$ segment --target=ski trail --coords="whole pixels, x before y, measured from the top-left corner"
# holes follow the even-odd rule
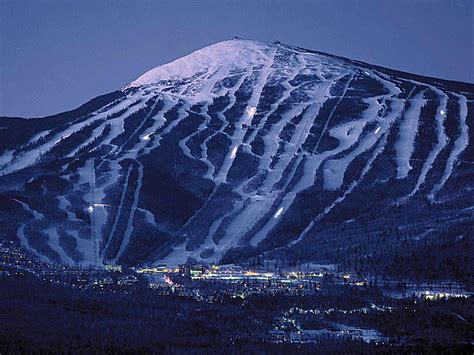
[[[428,197],[432,201],[434,201],[435,194],[440,191],[451,175],[454,167],[454,163],[459,160],[459,157],[464,150],[468,147],[469,141],[468,125],[466,124],[466,120],[468,111],[467,104],[467,100],[465,96],[457,95],[458,99],[458,103],[460,108],[459,122],[460,128],[459,127],[460,132],[458,137],[454,143],[454,147],[449,156],[445,170],[443,175],[439,183],[435,185]]]
[[[257,128],[250,134],[248,139],[246,140],[245,144],[251,144],[262,130],[269,119],[286,100],[290,98],[292,93],[300,87],[298,86],[294,86],[290,84],[290,81],[294,80],[299,73],[305,68],[305,64],[303,60],[297,55],[296,57],[299,63],[297,67],[292,71],[291,75],[286,78],[281,84],[284,88],[284,90],[281,97],[271,104],[270,108],[261,119],[259,123]],[[267,144],[270,144],[267,137],[271,135],[268,132],[264,137],[264,143],[267,151]]]
[[[339,104],[343,99],[345,96],[347,91],[350,84],[353,80],[354,76],[354,73],[350,73],[350,78],[345,86],[345,87],[341,95],[338,100],[333,107],[327,119],[319,137],[317,141],[313,150],[313,154],[316,153],[322,138],[324,135],[330,122],[333,115]]]
[[[272,129],[281,130],[287,122],[290,122],[292,118],[301,114],[304,112],[302,120],[298,124],[291,141],[287,146],[280,158],[274,169],[270,169],[271,157],[273,153],[269,154],[268,148],[266,151],[267,157],[262,156],[259,162],[259,170],[268,171],[265,179],[259,189],[264,198],[256,198],[256,195],[251,196],[242,192],[242,188],[248,181],[243,182],[238,190],[243,197],[250,198],[250,204],[231,222],[225,236],[220,242],[226,246],[230,245],[228,241],[232,238],[239,239],[257,223],[272,207],[274,202],[278,196],[271,193],[273,187],[280,178],[283,171],[296,153],[301,147],[308,136],[311,127],[318,115],[320,108],[324,103],[328,96],[328,91],[333,81],[324,81],[314,90],[312,99],[308,106],[302,105],[297,106],[284,113],[282,119],[283,123],[273,125]],[[261,233],[251,239],[253,243],[261,238]],[[269,221],[264,228],[273,223]],[[248,217],[249,215],[253,217],[249,221]],[[226,248],[219,248],[220,251]]]
[[[122,209],[124,204],[127,191],[128,187],[129,178],[133,168],[133,164],[130,164],[128,168],[125,180],[123,187],[120,203],[115,218],[113,226],[109,235],[109,237],[105,246],[101,254],[104,256],[106,252],[109,248],[113,237],[115,233],[122,213]]]
[[[0,167],[0,176],[6,175],[25,168],[38,162],[43,154],[47,153],[62,140],[67,138],[75,132],[81,130],[86,126],[100,120],[106,119],[110,115],[125,110],[135,102],[140,100],[138,100],[132,96],[113,106],[111,110],[102,112],[92,116],[84,121],[69,125],[62,131],[57,133],[47,141],[38,147],[21,151],[21,154],[12,158],[12,160]],[[118,118],[113,119],[113,122],[118,122],[126,117],[130,112],[127,111]],[[135,105],[130,110],[136,111],[141,108],[140,105]]]
[[[33,248],[29,244],[25,231],[26,226],[28,225],[30,221],[23,224],[18,228],[17,232],[17,236],[20,240],[20,244],[24,249],[29,251],[38,258],[42,261],[47,263],[52,262],[47,257],[42,255]],[[24,210],[32,214],[35,220],[40,220],[44,219],[44,215],[33,209],[29,205],[24,202],[14,198],[10,199],[18,203],[19,203]]]
[[[68,211],[68,207],[72,207],[70,203],[64,195],[61,195],[56,197],[58,201],[58,206],[61,210],[65,212],[69,221],[78,221],[74,213]]]
[[[59,236],[57,232],[57,228],[56,227],[52,227],[50,228],[49,228],[44,231],[48,236],[48,243],[51,248],[59,255],[63,264],[72,265],[76,263],[70,258],[59,244]]]
[[[255,113],[255,109],[257,106],[264,86],[271,72],[271,67],[277,50],[275,49],[265,67],[261,72],[257,83],[252,92],[252,95],[248,102],[247,109],[244,114],[236,125],[236,131],[231,139],[232,143],[228,153],[227,153],[221,168],[217,175],[215,182],[219,184],[226,182],[228,172],[234,160],[233,153],[241,144],[247,130],[243,128],[243,125],[250,123]]]
[[[200,160],[204,162],[207,166],[207,171],[205,174],[205,178],[212,180],[212,177],[214,173],[215,169],[214,165],[208,160],[208,156],[206,143],[208,139],[207,137],[200,145],[201,152],[201,156]],[[208,113],[208,104],[206,104],[202,109],[202,115],[205,117],[206,121],[202,124],[204,124],[211,121],[211,118]]]
[[[129,243],[133,230],[133,222],[135,214],[136,208],[137,210],[138,204],[139,194],[141,189],[143,177],[143,165],[137,161],[138,165],[138,175],[137,186],[134,193],[132,206],[130,212],[125,233],[121,243],[120,248],[116,256],[113,260],[114,264],[120,259],[122,255]]]
[[[410,101],[411,105],[404,113],[404,119],[400,125],[399,137],[395,145],[396,154],[398,166],[397,167],[397,179],[401,179],[406,178],[411,169],[410,160],[413,152],[415,140],[418,132],[418,125],[421,109],[426,104],[426,100],[424,100],[424,91],[419,93]]]
[[[335,159],[329,160],[325,163],[323,172],[324,176],[324,188],[328,190],[335,190],[341,188],[344,176],[348,166],[355,158],[375,145],[380,135],[385,134],[402,111],[404,106],[401,101],[397,100],[392,103],[392,109],[389,115],[386,116],[384,120],[378,122],[378,127],[372,131],[367,133],[364,138],[362,138],[356,148],[350,151],[350,153],[339,159]],[[370,122],[376,118],[370,116],[365,118],[365,122]],[[377,116],[376,111],[374,116]]]
[[[434,87],[429,87],[434,91],[440,96],[440,102],[438,106],[437,112],[435,116],[436,124],[437,141],[433,149],[431,150],[429,155],[423,166],[415,186],[409,194],[403,198],[401,198],[400,202],[404,202],[415,194],[419,189],[421,185],[425,182],[427,174],[431,169],[435,160],[441,151],[446,145],[448,141],[448,138],[445,133],[443,125],[447,109],[447,95]]]
[[[396,96],[401,92],[398,87],[381,76],[371,73],[370,75],[380,82],[389,90],[389,94],[372,97],[366,100],[369,106],[364,112],[363,117],[359,120],[350,122],[337,126],[329,131],[329,134],[339,141],[339,145],[335,149],[318,154],[314,156],[309,156],[305,162],[304,173],[300,180],[293,190],[285,195],[277,211],[273,217],[269,219],[263,228],[251,239],[250,244],[255,247],[263,240],[274,226],[278,223],[278,219],[282,212],[288,210],[292,204],[298,193],[314,184],[315,175],[320,166],[328,157],[337,155],[351,146],[355,145],[358,141],[364,127],[368,122],[372,122],[378,118],[378,127],[372,132],[367,134],[365,138],[361,144],[347,156],[339,160],[333,161],[332,165],[340,165],[331,172],[336,172],[336,184],[328,183],[327,171],[331,168],[331,162],[329,167],[324,170],[326,174],[324,179],[325,187],[329,189],[340,187],[344,173],[348,164],[359,154],[369,149],[378,141],[380,136],[384,137],[383,142],[385,142],[387,133],[395,121],[399,116],[404,106],[401,102],[395,99],[393,102],[393,107],[389,114],[381,120],[378,113],[382,106],[378,100]],[[348,194],[352,192],[362,178],[370,169],[371,165],[375,158],[384,149],[384,143],[377,149],[377,153],[365,168],[359,180],[353,182],[340,198],[336,199],[337,203],[345,199]],[[335,111],[335,108],[333,108],[315,147],[314,151],[316,151],[322,136],[328,125],[330,119]],[[348,84],[336,104],[337,105],[345,95],[350,84]],[[325,209],[326,213],[330,211],[334,206],[330,206]],[[352,73],[351,80],[353,79],[354,75]]]
[[[368,172],[376,158],[381,154],[385,147],[386,141],[386,135],[384,135],[377,147],[375,152],[365,166],[358,180],[351,183],[347,190],[345,191],[343,195],[337,198],[331,205],[326,207],[325,210],[310,222],[297,239],[287,244],[287,246],[291,246],[295,245],[304,239],[305,237],[319,220],[330,212],[334,207],[345,199],[355,188],[362,180]]]

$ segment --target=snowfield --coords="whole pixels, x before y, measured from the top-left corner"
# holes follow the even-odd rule
[[[69,264],[177,264],[189,261],[211,263],[238,258],[274,257],[300,257],[328,262],[331,254],[361,252],[376,244],[385,227],[391,227],[389,234],[396,234],[386,216],[399,215],[410,234],[421,240],[440,233],[432,224],[428,233],[419,227],[418,215],[421,202],[426,210],[433,202],[454,201],[463,208],[448,211],[452,222],[472,217],[466,203],[474,191],[473,180],[466,183],[472,158],[473,92],[449,82],[414,76],[326,54],[274,43],[235,39],[208,46],[170,63],[153,68],[122,88],[117,98],[90,112],[58,123],[52,128],[35,128],[23,144],[7,146],[0,157],[0,182],[2,197],[20,208],[3,217],[2,223],[13,223],[20,244],[45,261]]]

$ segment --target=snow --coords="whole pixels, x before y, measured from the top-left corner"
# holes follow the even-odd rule
[[[435,185],[429,196],[430,199],[433,200],[436,193],[440,191],[451,175],[453,171],[454,167],[454,163],[459,160],[461,153],[468,147],[469,141],[468,125],[466,123],[467,115],[468,111],[467,106],[467,100],[465,96],[457,95],[458,99],[458,104],[460,108],[459,122],[460,130],[459,134],[457,138],[454,143],[454,147],[449,156],[444,173],[439,183]],[[440,114],[443,115],[444,110],[440,110]]]
[[[60,257],[63,264],[74,265],[75,263],[66,253],[60,246],[59,243],[59,235],[58,235],[56,227],[52,227],[48,229],[45,232],[48,236],[49,237],[47,242],[52,249],[58,253]]]
[[[114,260],[116,262],[121,257],[129,243],[133,230],[133,222],[136,210],[138,206],[139,193],[142,185],[143,177],[143,165],[139,162],[138,172],[138,176],[137,185],[134,192],[132,205],[130,211],[129,217],[127,223],[127,227],[121,243],[120,248]],[[127,185],[124,186],[127,188]]]
[[[229,210],[208,221],[199,246],[193,251],[186,250],[187,239],[178,238],[171,253],[156,262],[174,265],[186,262],[190,257],[199,262],[217,262],[228,249],[237,246],[256,246],[293,213],[291,209],[298,195],[321,179],[324,190],[339,191],[332,193],[320,192],[334,197],[311,216],[302,234],[297,235],[285,245],[294,245],[310,233],[315,224],[345,200],[369,174],[373,163],[385,148],[394,153],[392,157],[384,157],[386,164],[397,164],[397,173],[393,178],[403,179],[408,176],[416,139],[425,137],[418,129],[420,113],[426,102],[425,91],[431,90],[437,93],[440,101],[433,122],[436,126],[436,136],[426,138],[433,141],[432,149],[422,168],[412,194],[419,190],[448,141],[443,127],[448,116],[447,95],[435,87],[422,83],[413,83],[425,90],[409,96],[407,107],[398,85],[400,80],[361,65],[322,55],[302,52],[290,47],[263,44],[255,41],[231,40],[209,46],[180,59],[147,72],[123,88],[126,97],[93,113],[51,131],[40,132],[29,141],[42,142],[35,148],[24,146],[0,156],[0,175],[11,173],[35,164],[57,144],[70,141],[70,136],[94,122],[98,125],[87,137],[82,137],[60,172],[73,183],[72,193],[57,196],[57,208],[67,214],[67,232],[76,239],[78,250],[85,256],[81,262],[89,264],[105,255],[113,262],[120,262],[136,232],[134,224],[137,209],[146,222],[160,229],[166,229],[160,222],[160,216],[139,207],[143,177],[149,166],[142,166],[142,157],[167,142],[166,136],[193,114],[199,115],[201,120],[196,130],[179,139],[177,146],[187,158],[202,162],[202,177],[214,182],[214,190],[200,208],[175,234],[180,237],[189,238],[188,228],[203,222],[199,213],[212,199],[219,186],[227,183],[227,174],[241,152],[252,156],[258,163],[256,171],[232,186],[233,196],[229,201]],[[457,94],[461,114],[455,118],[449,111],[449,119],[458,119],[459,132],[455,137],[442,175],[428,197],[432,199],[449,179],[469,144],[467,98]],[[380,82],[388,93],[376,96],[356,98],[345,96],[356,75],[368,76]],[[208,143],[218,134],[225,134],[231,145],[221,153],[222,166],[214,166],[208,156]],[[361,115],[341,117],[338,106],[343,100],[356,100],[368,106]],[[58,228],[49,226],[41,230],[49,236],[47,241],[65,263],[70,263],[68,255],[59,246]],[[98,138],[102,137],[94,156],[81,167],[73,164],[76,154]],[[91,216],[92,227],[87,226],[72,213],[72,203],[78,195],[82,198],[81,205]],[[125,120],[141,109],[146,109],[149,114],[137,121],[125,140],[115,140],[125,131]],[[107,255],[112,248],[105,243],[101,256],[95,254],[103,230],[109,231],[107,242],[118,246],[117,255]],[[230,100],[212,119],[208,110],[216,98],[226,95]],[[17,234],[23,246],[28,248],[27,223],[18,228]],[[163,115],[173,109],[178,109],[178,118],[168,123]],[[346,176],[353,161],[364,164],[353,176]],[[120,200],[115,207],[105,203],[111,190]],[[224,235],[214,242],[214,235],[225,219],[226,226]],[[227,116],[235,104],[243,111],[241,117]],[[258,155],[252,148],[257,139],[264,143]],[[23,203],[36,220],[44,217]],[[299,81],[301,75],[320,78],[313,81]],[[392,147],[387,147],[387,136],[397,138]],[[239,89],[247,90],[245,103],[238,94]],[[212,256],[200,257],[203,250],[214,250]],[[331,145],[324,150],[321,143],[331,138]],[[199,146],[191,146],[192,138],[200,138]],[[164,104],[160,111],[151,116],[157,104]],[[271,92],[277,85],[280,89],[267,96],[266,87]],[[229,125],[236,127],[232,134],[225,128]],[[331,104],[325,111],[320,110],[326,102]],[[102,138],[105,127],[110,133]],[[197,101],[200,109],[191,108]],[[337,86],[337,95],[331,92]],[[110,228],[104,229],[107,220]],[[218,124],[210,126],[217,118]]]
[[[0,166],[0,176],[8,174],[25,168],[38,162],[42,155],[48,152],[60,141],[67,138],[74,133],[83,129],[88,125],[98,120],[104,119],[108,116],[124,109],[128,109],[130,105],[132,105],[137,102],[137,97],[131,96],[112,108],[99,113],[98,111],[85,121],[76,123],[70,125],[61,132],[57,134],[48,141],[38,147],[22,150],[18,156],[13,157],[10,161],[6,162],[4,166]],[[144,107],[144,103],[132,106],[127,112],[123,113],[120,117],[116,118],[112,121],[112,131],[109,136],[115,137],[123,131],[123,120],[129,115]],[[110,143],[111,138],[107,143]]]
[[[419,92],[410,102],[410,106],[404,113],[404,118],[400,125],[398,139],[395,145],[397,164],[397,179],[402,179],[406,177],[411,169],[410,160],[411,156],[413,153],[415,139],[418,131],[418,125],[421,108],[426,104],[426,100],[424,100],[424,92]]]
[[[278,218],[283,211],[284,208],[282,207],[280,207],[274,215],[275,220],[277,218]]]
[[[234,159],[236,156],[238,149],[237,145],[236,147],[233,148],[231,152],[230,159]]]
[[[446,135],[444,128],[444,122],[445,116],[441,115],[440,111],[445,111],[447,106],[447,102],[448,98],[446,94],[440,90],[432,86],[429,87],[438,94],[440,102],[438,107],[440,108],[438,112],[435,116],[436,126],[436,144],[430,152],[427,159],[424,163],[416,184],[410,193],[402,201],[407,198],[411,197],[418,191],[420,187],[425,181],[426,177],[428,173],[432,168],[433,164],[441,150],[445,147],[448,142],[448,138]]]
[[[252,106],[248,106],[245,111],[245,113],[250,119],[253,118],[256,112],[256,107]]]
[[[178,85],[182,85],[179,95],[193,102],[208,101],[212,96],[211,92],[216,82],[223,79],[231,69],[244,71],[249,68],[267,64],[271,56],[268,45],[255,41],[238,39],[240,40],[230,40],[217,43],[198,50],[173,62],[156,67],[148,71],[124,87],[123,90],[136,87],[152,85],[164,89]]]
[[[216,182],[221,183],[226,182],[228,172],[233,162],[232,154],[235,148],[241,144],[247,130],[248,129],[242,126],[249,121],[249,115],[244,114],[236,125],[236,129],[234,134],[231,138],[231,148],[224,161],[217,175]],[[260,72],[256,83],[252,90],[252,94],[248,102],[250,107],[256,107],[259,101],[264,86],[271,72],[271,67],[273,63],[276,51],[273,49],[270,55],[265,58],[266,61],[262,63],[264,66]],[[253,108],[249,110],[253,112]]]
[[[127,191],[130,177],[133,168],[134,167],[130,164],[127,170],[127,172],[123,186],[120,202],[120,203],[116,211],[116,212],[113,225],[111,231],[107,240],[108,241],[103,250],[103,255],[106,252],[115,234],[117,228],[120,221],[120,218],[123,212],[122,208],[124,205]]]

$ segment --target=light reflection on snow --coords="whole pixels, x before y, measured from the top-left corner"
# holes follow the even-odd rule
[[[277,211],[274,216],[274,218],[278,218],[281,214],[283,210],[283,207],[280,207]]]
[[[150,140],[151,133],[148,134],[141,137],[143,141],[144,140],[146,141]]]
[[[256,111],[256,107],[252,106],[247,106],[246,110],[245,111],[246,115],[250,118],[253,118],[254,114],[255,116]]]

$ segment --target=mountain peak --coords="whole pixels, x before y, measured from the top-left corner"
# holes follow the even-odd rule
[[[225,93],[235,78],[239,77],[260,77],[261,85],[267,78],[271,78],[277,82],[282,78],[295,75],[303,69],[302,75],[308,75],[324,79],[324,75],[328,76],[354,70],[354,65],[347,61],[281,44],[280,42],[266,43],[257,41],[234,38],[205,47],[172,62],[153,68],[122,88],[123,91],[134,88],[149,87],[155,92],[165,93],[184,99],[190,103],[209,102]]]
[[[122,92],[76,113],[38,120],[1,120],[5,151],[0,157],[0,202],[9,213],[0,215],[0,235],[11,235],[14,229],[21,246],[47,261],[90,264],[119,263],[130,265],[161,263],[174,265],[190,261],[206,263],[244,261],[259,257],[291,262],[298,260],[339,264],[345,254],[351,263],[369,256],[375,260],[395,255],[398,247],[416,253],[430,242],[443,244],[471,234],[473,189],[471,179],[473,90],[463,91],[466,86],[418,76],[278,43],[267,44],[248,40],[235,39],[208,46],[170,63],[154,68],[125,87]]]
[[[272,49],[271,45],[256,41],[235,38],[230,40],[222,41],[200,49],[169,63],[158,66],[146,72],[123,88],[125,89],[147,85],[162,85],[166,82],[192,78],[203,72],[216,74],[216,72],[232,69],[237,70],[252,66],[261,65],[269,62]]]

